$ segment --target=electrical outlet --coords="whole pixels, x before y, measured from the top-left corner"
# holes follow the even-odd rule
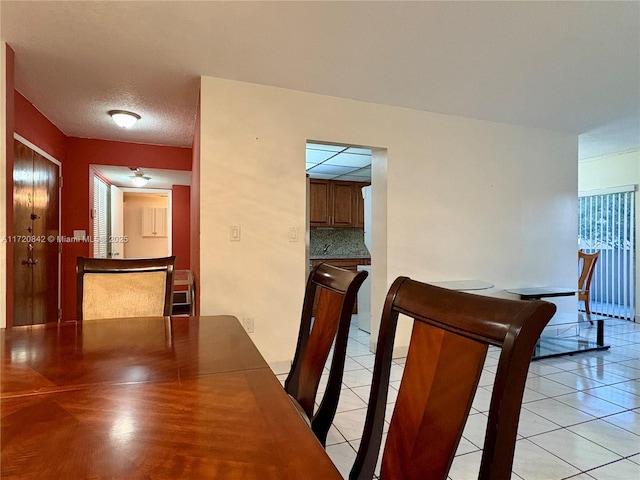
[[[247,333],[253,333],[254,331],[254,318],[243,318],[242,322],[245,329]]]

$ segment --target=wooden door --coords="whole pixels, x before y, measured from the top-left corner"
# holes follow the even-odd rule
[[[49,322],[58,321],[58,291],[59,259],[58,246],[59,224],[59,167],[48,159],[17,141],[14,141],[14,236],[14,292],[13,296],[14,312],[13,325],[28,325]]]

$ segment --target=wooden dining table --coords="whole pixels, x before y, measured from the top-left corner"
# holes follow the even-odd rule
[[[236,318],[231,316],[111,319],[0,329],[0,377],[1,451],[0,470],[2,479],[261,479],[342,479],[322,447],[294,407],[278,380]]]

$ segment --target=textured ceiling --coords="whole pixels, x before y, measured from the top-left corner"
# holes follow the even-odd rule
[[[144,189],[164,189],[171,190],[173,185],[190,185],[191,181],[191,172],[174,170],[161,169],[141,168],[140,171],[144,176],[149,178],[149,182],[145,185]],[[113,185],[125,188],[135,188],[131,180],[134,173],[130,167],[126,167],[109,165],[91,165],[97,171]]]
[[[166,145],[190,146],[193,137],[200,75],[213,76],[415,109],[579,134],[581,158],[637,148],[640,144],[640,2],[212,2],[17,2],[1,1],[1,38],[16,51],[16,88],[67,135]],[[131,109],[143,118],[132,130],[115,129],[106,113],[109,109]]]

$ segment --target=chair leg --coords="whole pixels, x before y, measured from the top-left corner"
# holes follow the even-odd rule
[[[585,311],[590,324],[591,325],[593,325],[593,322],[591,318],[590,301],[590,300],[588,293],[584,301],[585,307]]]
[[[585,307],[585,312],[589,315],[591,314],[590,307],[590,305],[589,296],[587,296],[584,301]]]

